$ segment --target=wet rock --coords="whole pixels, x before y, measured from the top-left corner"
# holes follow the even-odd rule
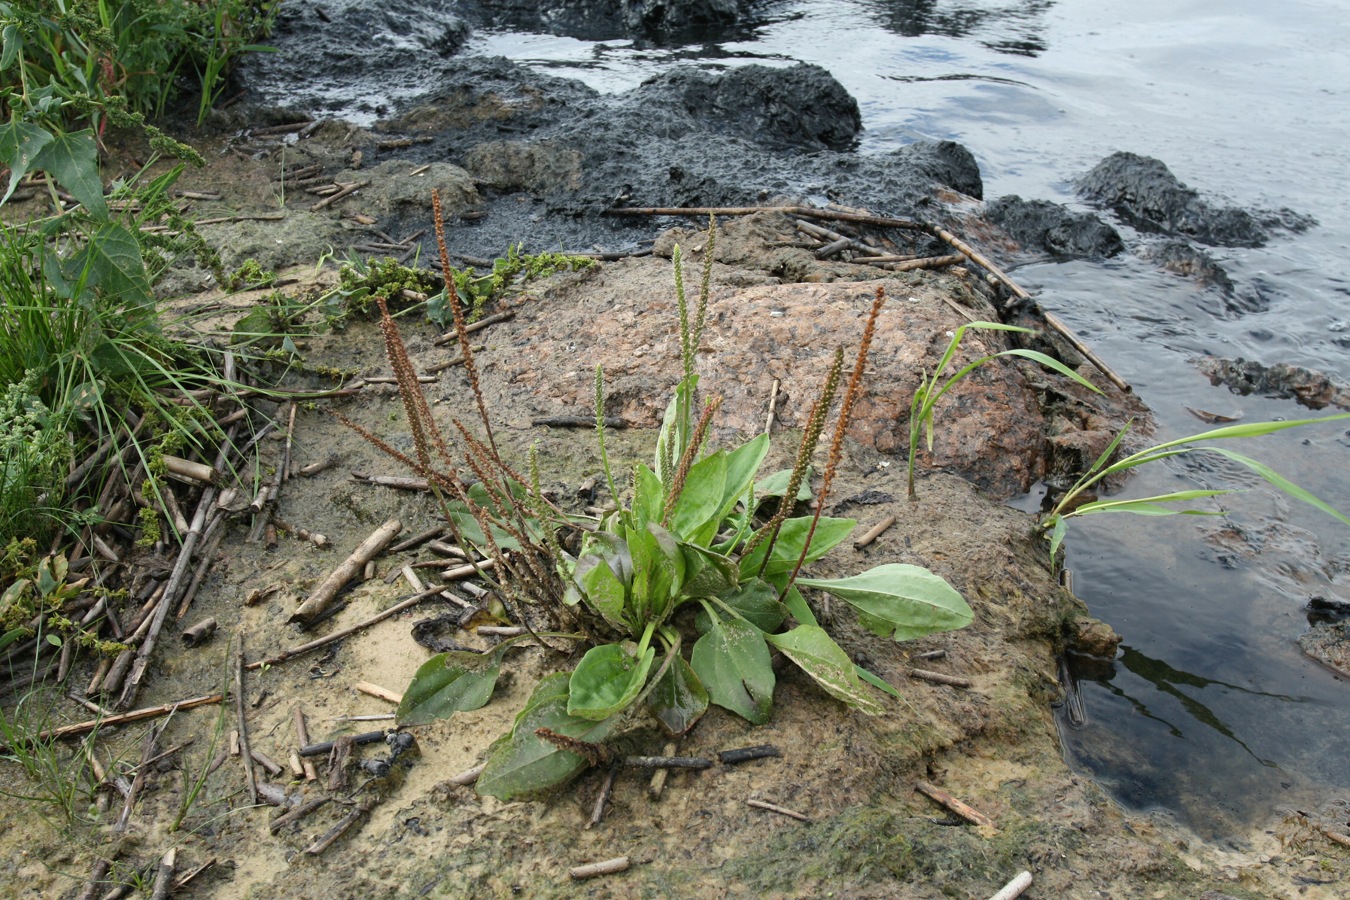
[[[1304,654],[1346,676],[1350,676],[1350,623],[1343,622],[1332,624],[1318,624],[1298,638],[1299,645]]]
[[[752,141],[764,147],[807,150],[851,148],[863,128],[858,103],[828,71],[816,65],[800,64],[784,69],[749,64],[721,74],[698,68],[679,68],[647,80],[628,97],[625,103],[637,112],[648,111],[667,117],[686,116],[698,123],[700,129]]]
[[[621,37],[638,37],[683,32],[703,28],[732,25],[744,19],[754,5],[750,0],[479,0],[466,5],[466,12],[477,20],[495,27],[503,27],[568,36],[588,40],[605,40]]]
[[[1096,619],[1084,617],[1073,623],[1074,630],[1071,636],[1071,647],[1075,652],[1098,658],[1113,659],[1123,638],[1109,625]]]
[[[1295,399],[1299,403],[1312,409],[1321,409],[1331,405],[1350,410],[1350,389],[1334,382],[1325,374],[1301,367],[1280,363],[1267,366],[1255,361],[1204,356],[1196,360],[1196,365],[1215,385],[1223,384],[1236,393],[1244,395],[1255,393],[1266,396]]]
[[[1016,195],[1008,195],[991,202],[986,207],[986,217],[1002,228],[1027,250],[1042,250],[1061,257],[1078,258],[1098,258],[1114,256],[1123,250],[1123,243],[1117,231],[1092,214],[1072,212],[1062,205],[1042,200],[1026,200]]]
[[[1234,286],[1226,271],[1211,255],[1183,240],[1167,240],[1142,246],[1140,256],[1175,274],[1192,279],[1202,286],[1215,288],[1227,295],[1233,295]]]
[[[615,206],[757,206],[777,197],[839,202],[897,216],[944,218],[946,200],[983,196],[983,186],[974,157],[954,142],[920,142],[883,154],[862,155],[837,148],[850,147],[860,128],[857,104],[827,71],[805,64],[775,70],[752,65],[721,74],[690,68],[663,74],[624,94],[605,97],[573,81],[544,76],[503,59],[456,59],[442,67],[442,85],[403,114],[379,126],[383,132],[420,135],[431,140],[398,152],[411,160],[460,162],[495,193],[488,195],[488,216],[452,240],[452,248],[478,256],[494,255],[526,233],[540,247],[614,246],[650,235],[651,221],[600,217]],[[387,222],[382,227],[403,230],[403,223]]]
[[[1269,237],[1272,229],[1302,230],[1314,224],[1313,220],[1288,210],[1254,212],[1235,207],[1212,204],[1177,179],[1164,163],[1156,159],[1126,152],[1117,152],[1103,160],[1077,183],[1078,190],[1087,201],[1101,208],[1110,208],[1139,230],[1188,238],[1208,245],[1254,247],[1262,245]]]

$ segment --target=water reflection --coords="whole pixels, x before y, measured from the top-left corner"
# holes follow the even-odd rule
[[[863,0],[863,6],[869,9],[880,27],[907,37],[914,37],[931,34],[957,38],[974,37],[985,47],[1000,52],[1034,57],[1047,49],[1045,38],[1045,14],[1054,4],[1053,0],[1034,0],[1005,4],[992,4],[976,2],[944,2],[940,0]]]

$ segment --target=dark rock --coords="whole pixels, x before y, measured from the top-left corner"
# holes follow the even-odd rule
[[[796,149],[847,149],[853,146],[863,127],[858,103],[828,71],[816,65],[800,64],[784,69],[748,65],[720,74],[697,68],[680,68],[645,81],[626,101],[631,107],[669,117],[688,116],[709,132],[734,136],[771,148]]]
[[[1312,409],[1321,409],[1331,405],[1350,410],[1350,391],[1332,381],[1327,375],[1301,367],[1281,363],[1268,366],[1240,358],[1235,360],[1206,356],[1196,360],[1197,367],[1216,385],[1223,384],[1236,393],[1244,395],[1255,393],[1267,396],[1295,399],[1299,403]]]
[[[1016,195],[1009,195],[990,202],[985,209],[987,218],[1004,229],[1027,250],[1043,250],[1061,257],[1078,258],[1098,258],[1114,256],[1122,250],[1124,245],[1117,231],[1092,214],[1072,212],[1062,205],[1042,200],[1026,200]]]
[[[805,64],[774,70],[752,65],[719,74],[690,67],[663,74],[624,94],[604,96],[575,82],[542,75],[503,59],[451,59],[441,67],[443,85],[400,116],[378,126],[385,133],[422,135],[432,140],[398,151],[403,159],[459,162],[476,177],[487,195],[488,216],[453,238],[454,249],[480,256],[493,255],[528,232],[536,246],[567,247],[624,244],[651,233],[651,221],[599,217],[616,206],[746,206],[783,198],[835,201],[896,216],[940,218],[952,192],[980,199],[983,185],[974,157],[960,144],[919,142],[888,153],[863,156],[849,151],[861,126],[857,104],[825,70]],[[402,221],[381,223],[385,229],[402,230]]]
[[[744,21],[754,5],[750,0],[478,0],[463,5],[467,14],[486,25],[561,35],[587,40],[607,40],[617,38],[677,34],[713,27],[724,28]]]
[[[1253,247],[1261,245],[1268,239],[1271,229],[1303,230],[1313,224],[1313,220],[1288,210],[1251,212],[1237,207],[1213,205],[1177,179],[1162,161],[1126,152],[1117,152],[1103,160],[1078,182],[1079,193],[1089,202],[1102,208],[1109,208],[1140,230],[1188,238],[1208,245]]]
[[[1167,240],[1147,245],[1141,248],[1140,256],[1175,274],[1190,278],[1205,287],[1213,287],[1228,295],[1232,295],[1234,290],[1233,283],[1222,266],[1207,253],[1183,240]]]
[[[1350,676],[1350,622],[1317,624],[1298,638],[1299,647],[1305,655],[1344,675]]]

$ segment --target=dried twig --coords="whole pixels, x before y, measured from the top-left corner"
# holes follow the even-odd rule
[[[402,524],[396,517],[389,520],[374,532],[315,589],[310,596],[289,618],[289,622],[309,623],[331,606],[339,591],[364,568],[365,564],[375,558],[402,529]]]
[[[753,799],[751,799],[746,801],[749,806],[773,812],[796,819],[803,822],[810,823],[811,821],[810,817],[790,809],[775,804]]]
[[[258,800],[257,781],[253,766],[253,758],[250,750],[244,701],[243,659],[244,654],[243,631],[241,627],[237,635],[237,642],[234,659],[234,697],[241,758],[251,804],[257,805]]]
[[[362,622],[307,643],[282,651],[277,655],[267,659],[249,663],[244,667],[251,670],[266,666],[275,665],[347,637],[381,621],[404,611],[432,596],[439,594],[442,588],[438,586],[423,593],[412,597]]]
[[[977,826],[994,829],[994,822],[987,816],[954,797],[950,794],[928,783],[920,781],[916,783],[915,789],[966,821]]]
[[[625,871],[630,867],[630,860],[628,856],[622,856],[603,861],[569,868],[569,876],[574,880],[581,880],[602,875],[613,874]]]
[[[1025,892],[1033,882],[1033,877],[1029,871],[1023,871],[995,894],[991,896],[990,900],[1014,900]]]

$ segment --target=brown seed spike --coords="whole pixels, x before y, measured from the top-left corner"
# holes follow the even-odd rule
[[[611,757],[610,751],[602,744],[585,742],[553,731],[547,728],[540,727],[536,729],[536,736],[562,749],[576,754],[586,759],[589,765],[593,767],[607,763]]]

